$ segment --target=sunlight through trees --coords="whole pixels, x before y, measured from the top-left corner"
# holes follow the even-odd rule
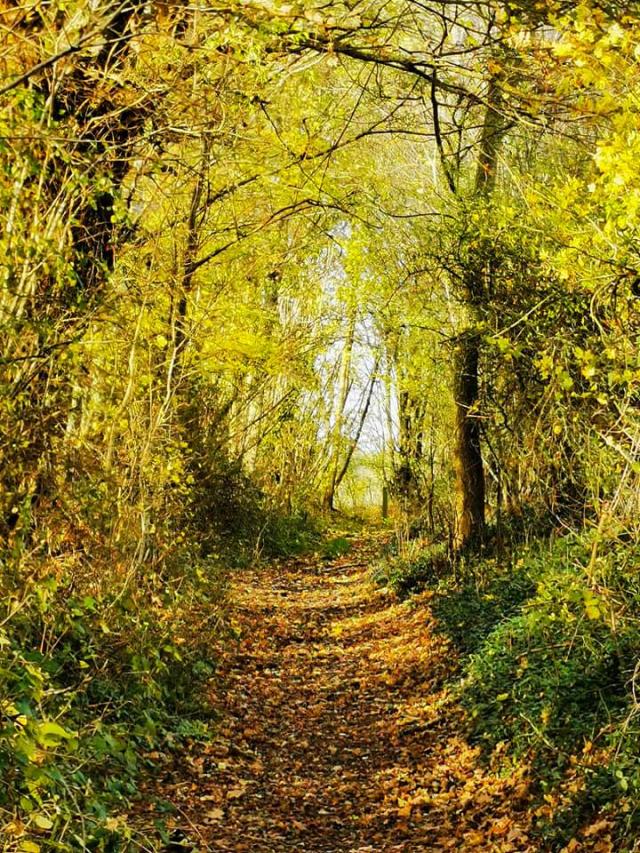
[[[431,607],[460,659],[450,687],[467,716],[469,741],[531,774],[529,850],[632,850],[638,836],[638,521],[640,517],[638,302],[640,298],[640,14],[634,4],[608,0],[368,0],[143,3],[136,0],[28,0],[0,5],[0,318],[2,344],[0,398],[0,773],[0,839],[8,851],[169,849],[171,822],[146,820],[135,792],[160,752],[179,751],[190,737],[216,737],[210,701],[217,660],[234,632],[226,586],[247,567],[321,551],[324,531],[357,522],[384,529],[368,573],[392,596],[430,589],[418,606]]]

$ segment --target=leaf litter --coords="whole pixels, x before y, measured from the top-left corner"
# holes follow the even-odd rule
[[[238,640],[222,647],[220,667],[212,688],[211,702],[221,721],[210,743],[193,742],[181,763],[167,770],[163,781],[148,781],[147,803],[155,796],[171,803],[175,812],[168,822],[184,841],[167,849],[235,853],[437,853],[454,850],[491,851],[495,853],[532,853],[541,849],[531,833],[535,805],[524,766],[508,772],[480,758],[479,749],[467,743],[465,717],[446,686],[456,671],[456,656],[447,639],[436,631],[426,593],[405,603],[373,585],[368,567],[380,549],[380,542],[374,537],[355,543],[350,554],[327,563],[315,557],[298,558],[238,574],[231,590],[231,616]],[[597,832],[597,847],[576,841],[571,850],[612,850],[607,836]]]

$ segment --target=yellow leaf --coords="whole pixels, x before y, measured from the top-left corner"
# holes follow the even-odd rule
[[[0,828],[3,834],[7,836],[19,837],[24,834],[25,829],[24,825],[21,820],[16,819],[5,825]]]
[[[605,819],[600,819],[583,830],[583,835],[586,837],[594,836],[612,828],[613,824],[609,820]]]
[[[399,799],[397,812],[398,818],[405,820],[410,818],[412,809],[412,804],[401,799]]]
[[[245,787],[241,786],[238,786],[231,789],[227,793],[227,799],[237,799],[241,797],[245,794]]]

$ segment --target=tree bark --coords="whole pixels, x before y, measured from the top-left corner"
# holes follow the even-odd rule
[[[473,333],[464,335],[460,338],[455,357],[456,448],[455,456],[457,520],[455,545],[458,549],[470,547],[482,541],[485,524],[485,479],[481,447],[480,424],[477,408],[479,393],[479,337]]]
[[[482,456],[480,419],[478,410],[480,389],[479,375],[480,353],[480,338],[472,326],[460,336],[454,364],[454,397],[456,409],[456,440],[455,461],[457,514],[454,547],[459,551],[482,543],[485,533],[485,480]],[[475,179],[474,194],[477,199],[487,201],[495,188],[498,151],[506,128],[501,111],[501,95],[497,78],[493,75],[489,80],[486,108],[481,135]],[[471,319],[475,319],[488,297],[487,270],[490,265],[491,247],[483,240],[471,261],[465,280],[465,300]]]

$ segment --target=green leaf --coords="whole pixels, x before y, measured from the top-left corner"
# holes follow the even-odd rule
[[[559,374],[559,382],[561,387],[565,390],[570,390],[573,386],[573,380],[570,374],[566,371],[562,370]]]
[[[22,796],[19,802],[20,806],[25,812],[30,813],[32,812],[34,807],[34,803],[26,796]]]
[[[25,736],[19,736],[14,743],[14,748],[16,752],[29,762],[34,761],[37,751],[36,743],[31,739]]]
[[[45,747],[56,747],[61,741],[74,739],[76,734],[65,729],[56,722],[51,721],[40,723],[36,729],[36,737],[38,742]]]

